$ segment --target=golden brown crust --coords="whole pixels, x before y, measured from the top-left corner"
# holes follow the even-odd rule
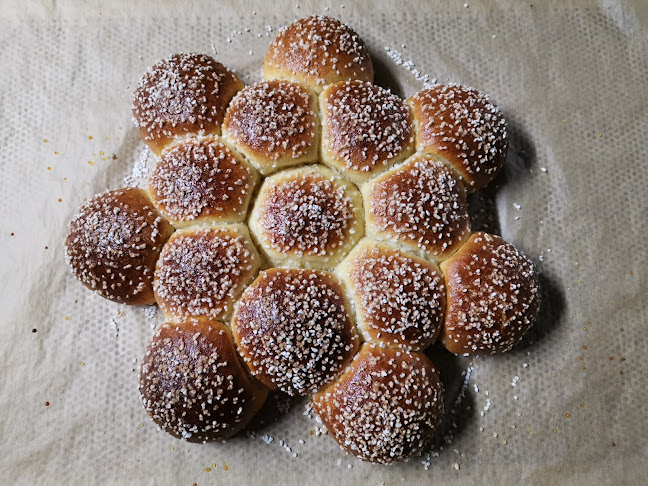
[[[445,259],[458,248],[469,234],[470,226],[465,190],[459,179],[441,162],[430,156],[416,153],[403,164],[390,170],[367,183],[363,189],[368,235],[378,239],[390,239],[398,242],[413,250],[420,250],[430,257],[438,261]]]
[[[176,437],[193,442],[202,442],[226,438],[240,431],[252,418],[262,406],[267,396],[267,390],[249,377],[238,357],[230,331],[224,324],[213,319],[188,322],[164,324],[155,334],[142,361],[139,390],[146,410],[153,420],[165,431]]]
[[[354,182],[363,182],[406,158],[414,152],[414,137],[410,110],[403,100],[389,91],[373,84],[357,81],[337,83],[326,88],[320,96],[320,101],[322,116],[322,161],[337,170],[342,171]]]
[[[426,356],[420,353],[410,353],[390,348],[380,348],[365,343],[343,375],[327,388],[316,394],[313,400],[314,408],[336,442],[349,453],[367,461],[385,463],[400,461],[419,453],[431,439],[443,413],[443,388],[434,366]]]
[[[302,83],[319,93],[325,85],[340,81],[356,79],[369,82],[373,81],[374,71],[370,55],[364,43],[354,31],[338,20],[324,16],[312,16],[300,19],[281,29],[270,45],[264,61],[263,72],[265,79],[286,79]]]
[[[228,102],[244,86],[237,76],[211,57],[196,53],[181,53],[162,59],[149,68],[139,82],[133,96],[133,117],[142,137],[157,156],[176,139],[194,135],[220,134],[220,129]]]
[[[243,158],[231,150],[216,137],[194,138],[178,143],[162,154],[148,182],[148,192],[151,199],[161,213],[177,228],[198,223],[227,223],[242,222],[245,218],[248,206],[258,175]]]
[[[366,237],[354,249],[351,253],[336,270],[336,274],[344,281],[355,307],[358,327],[367,341],[382,343],[389,346],[415,350],[423,349],[434,343],[442,328],[445,308],[445,290],[442,276],[436,265],[416,256],[377,242]]]
[[[242,356],[253,374],[268,387],[281,390],[291,395],[313,393],[330,381],[340,372],[357,351],[358,341],[349,314],[341,285],[332,274],[320,271],[292,269],[271,269],[262,273],[246,290],[237,306],[232,323],[233,333]]]
[[[166,317],[171,320],[182,320],[192,317],[204,316],[216,319],[227,319],[231,314],[235,300],[239,298],[244,289],[255,277],[260,267],[260,259],[244,224],[216,226],[197,226],[176,231],[165,246],[156,265],[153,286],[157,303]]]
[[[154,300],[152,285],[154,267],[163,245],[173,232],[173,228],[157,211],[143,190],[135,188],[129,188],[106,192],[96,196],[83,206],[71,222],[69,232],[65,242],[67,262],[75,276],[87,287],[107,299],[121,303],[135,305],[152,304]]]
[[[323,269],[332,269],[362,236],[363,229],[362,200],[361,195],[355,186],[323,166],[314,165],[280,172],[269,177],[263,183],[252,210],[249,225],[257,241],[273,265],[304,266]]]
[[[318,106],[316,97],[309,89],[296,83],[281,80],[277,81],[262,82],[245,88],[234,97],[227,110],[223,127],[223,135],[239,150],[264,174],[268,174],[280,168],[310,162],[314,162],[318,159],[319,135]]]
[[[437,155],[444,158],[457,172],[469,190],[479,189],[485,186],[494,178],[505,163],[509,143],[506,123],[501,112],[486,95],[474,89],[458,85],[450,84],[436,86],[421,91],[411,97],[407,101],[413,111],[416,129],[416,147],[418,151]]]
[[[507,351],[519,342],[535,321],[539,307],[539,291],[536,271],[531,261],[500,237],[481,232],[473,234],[457,253],[441,264],[447,290],[447,309],[442,338],[445,347],[451,352],[457,354],[484,355]]]

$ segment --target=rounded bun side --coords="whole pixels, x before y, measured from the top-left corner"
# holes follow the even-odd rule
[[[437,85],[423,90],[409,98],[407,102],[412,109],[416,131],[416,147],[418,151],[436,155],[443,158],[457,173],[462,179],[468,190],[472,191],[486,186],[499,172],[505,163],[509,144],[506,122],[499,108],[493,104],[488,96],[474,89],[455,84]]]
[[[232,323],[233,333],[242,356],[253,374],[268,387],[280,390],[291,395],[313,393],[337,376],[357,350],[358,342],[341,286],[333,274],[321,271],[294,269],[271,269],[264,272],[247,288],[238,304]]]

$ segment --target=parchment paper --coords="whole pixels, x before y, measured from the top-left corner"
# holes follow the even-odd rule
[[[465,2],[281,2],[120,2],[0,2],[0,215],[2,325],[0,329],[0,484],[445,484],[645,484],[648,473],[647,359],[648,222],[648,16],[645,2],[541,2],[537,1]],[[369,465],[344,454],[329,436],[318,435],[319,423],[304,414],[306,400],[270,404],[264,424],[256,423],[248,434],[218,444],[186,444],[156,430],[139,401],[136,369],[154,328],[163,321],[155,308],[132,308],[111,303],[85,290],[66,269],[62,248],[68,222],[86,198],[107,189],[143,184],[152,160],[131,121],[130,94],[145,68],[161,57],[183,50],[210,53],[241,75],[246,85],[259,80],[263,54],[279,27],[310,13],[330,14],[350,24],[369,45],[378,71],[377,82],[406,97],[434,79],[464,83],[490,93],[503,110],[512,130],[509,163],[494,187],[472,198],[475,226],[498,233],[528,254],[542,270],[543,307],[533,334],[510,353],[485,359],[456,358],[436,347],[428,353],[441,370],[449,412],[436,445],[420,458],[390,467]]]

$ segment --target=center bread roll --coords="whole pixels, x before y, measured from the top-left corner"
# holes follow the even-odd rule
[[[280,172],[269,177],[264,181],[251,212],[249,226],[256,241],[272,265],[325,269],[332,269],[340,262],[363,235],[364,223],[361,194],[355,186],[329,169],[319,164]]]

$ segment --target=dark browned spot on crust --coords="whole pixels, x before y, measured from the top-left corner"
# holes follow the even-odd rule
[[[539,292],[536,272],[532,262],[511,245],[500,238],[486,233],[479,232],[472,235],[456,254],[441,265],[445,276],[448,304],[442,338],[447,349],[456,354],[466,354],[487,355],[508,350],[518,343],[535,321],[539,306]]]
[[[161,212],[174,223],[196,222],[200,220],[238,222],[244,219],[251,193],[255,180],[253,170],[222,143],[213,137],[203,139],[192,139],[174,146],[161,156],[149,180],[149,190],[152,200]]]
[[[422,91],[411,97],[408,102],[412,108],[417,131],[417,149],[426,153],[437,154],[445,158],[455,169],[467,185],[473,189],[481,188],[490,182],[505,163],[509,143],[506,123],[500,110],[485,94],[471,88],[450,84],[436,86]]]
[[[139,388],[145,409],[154,421],[165,431],[176,437],[193,442],[201,442],[229,437],[243,428],[261,407],[267,395],[267,390],[250,379],[239,360],[230,331],[221,322],[205,320],[200,322],[169,323],[162,326],[156,333],[142,362]]]
[[[143,190],[134,188],[111,191],[96,196],[81,208],[70,224],[70,230],[65,242],[67,262],[75,276],[85,285],[107,299],[126,304],[150,304],[154,302],[152,283],[155,263],[165,242],[174,230],[166,220],[159,215]]]
[[[390,348],[380,348],[365,344],[341,378],[314,397],[314,408],[337,443],[348,452],[369,462],[390,463],[405,459],[420,452],[431,439],[443,412],[443,388],[434,366],[425,355],[418,353],[409,353]]]
[[[340,284],[331,273],[311,270],[283,269],[272,269],[262,273],[244,293],[238,305],[232,324],[234,335],[243,357],[256,377],[270,388],[277,388],[291,395],[313,393],[326,383],[331,381],[356,352],[359,341],[354,332]]]

